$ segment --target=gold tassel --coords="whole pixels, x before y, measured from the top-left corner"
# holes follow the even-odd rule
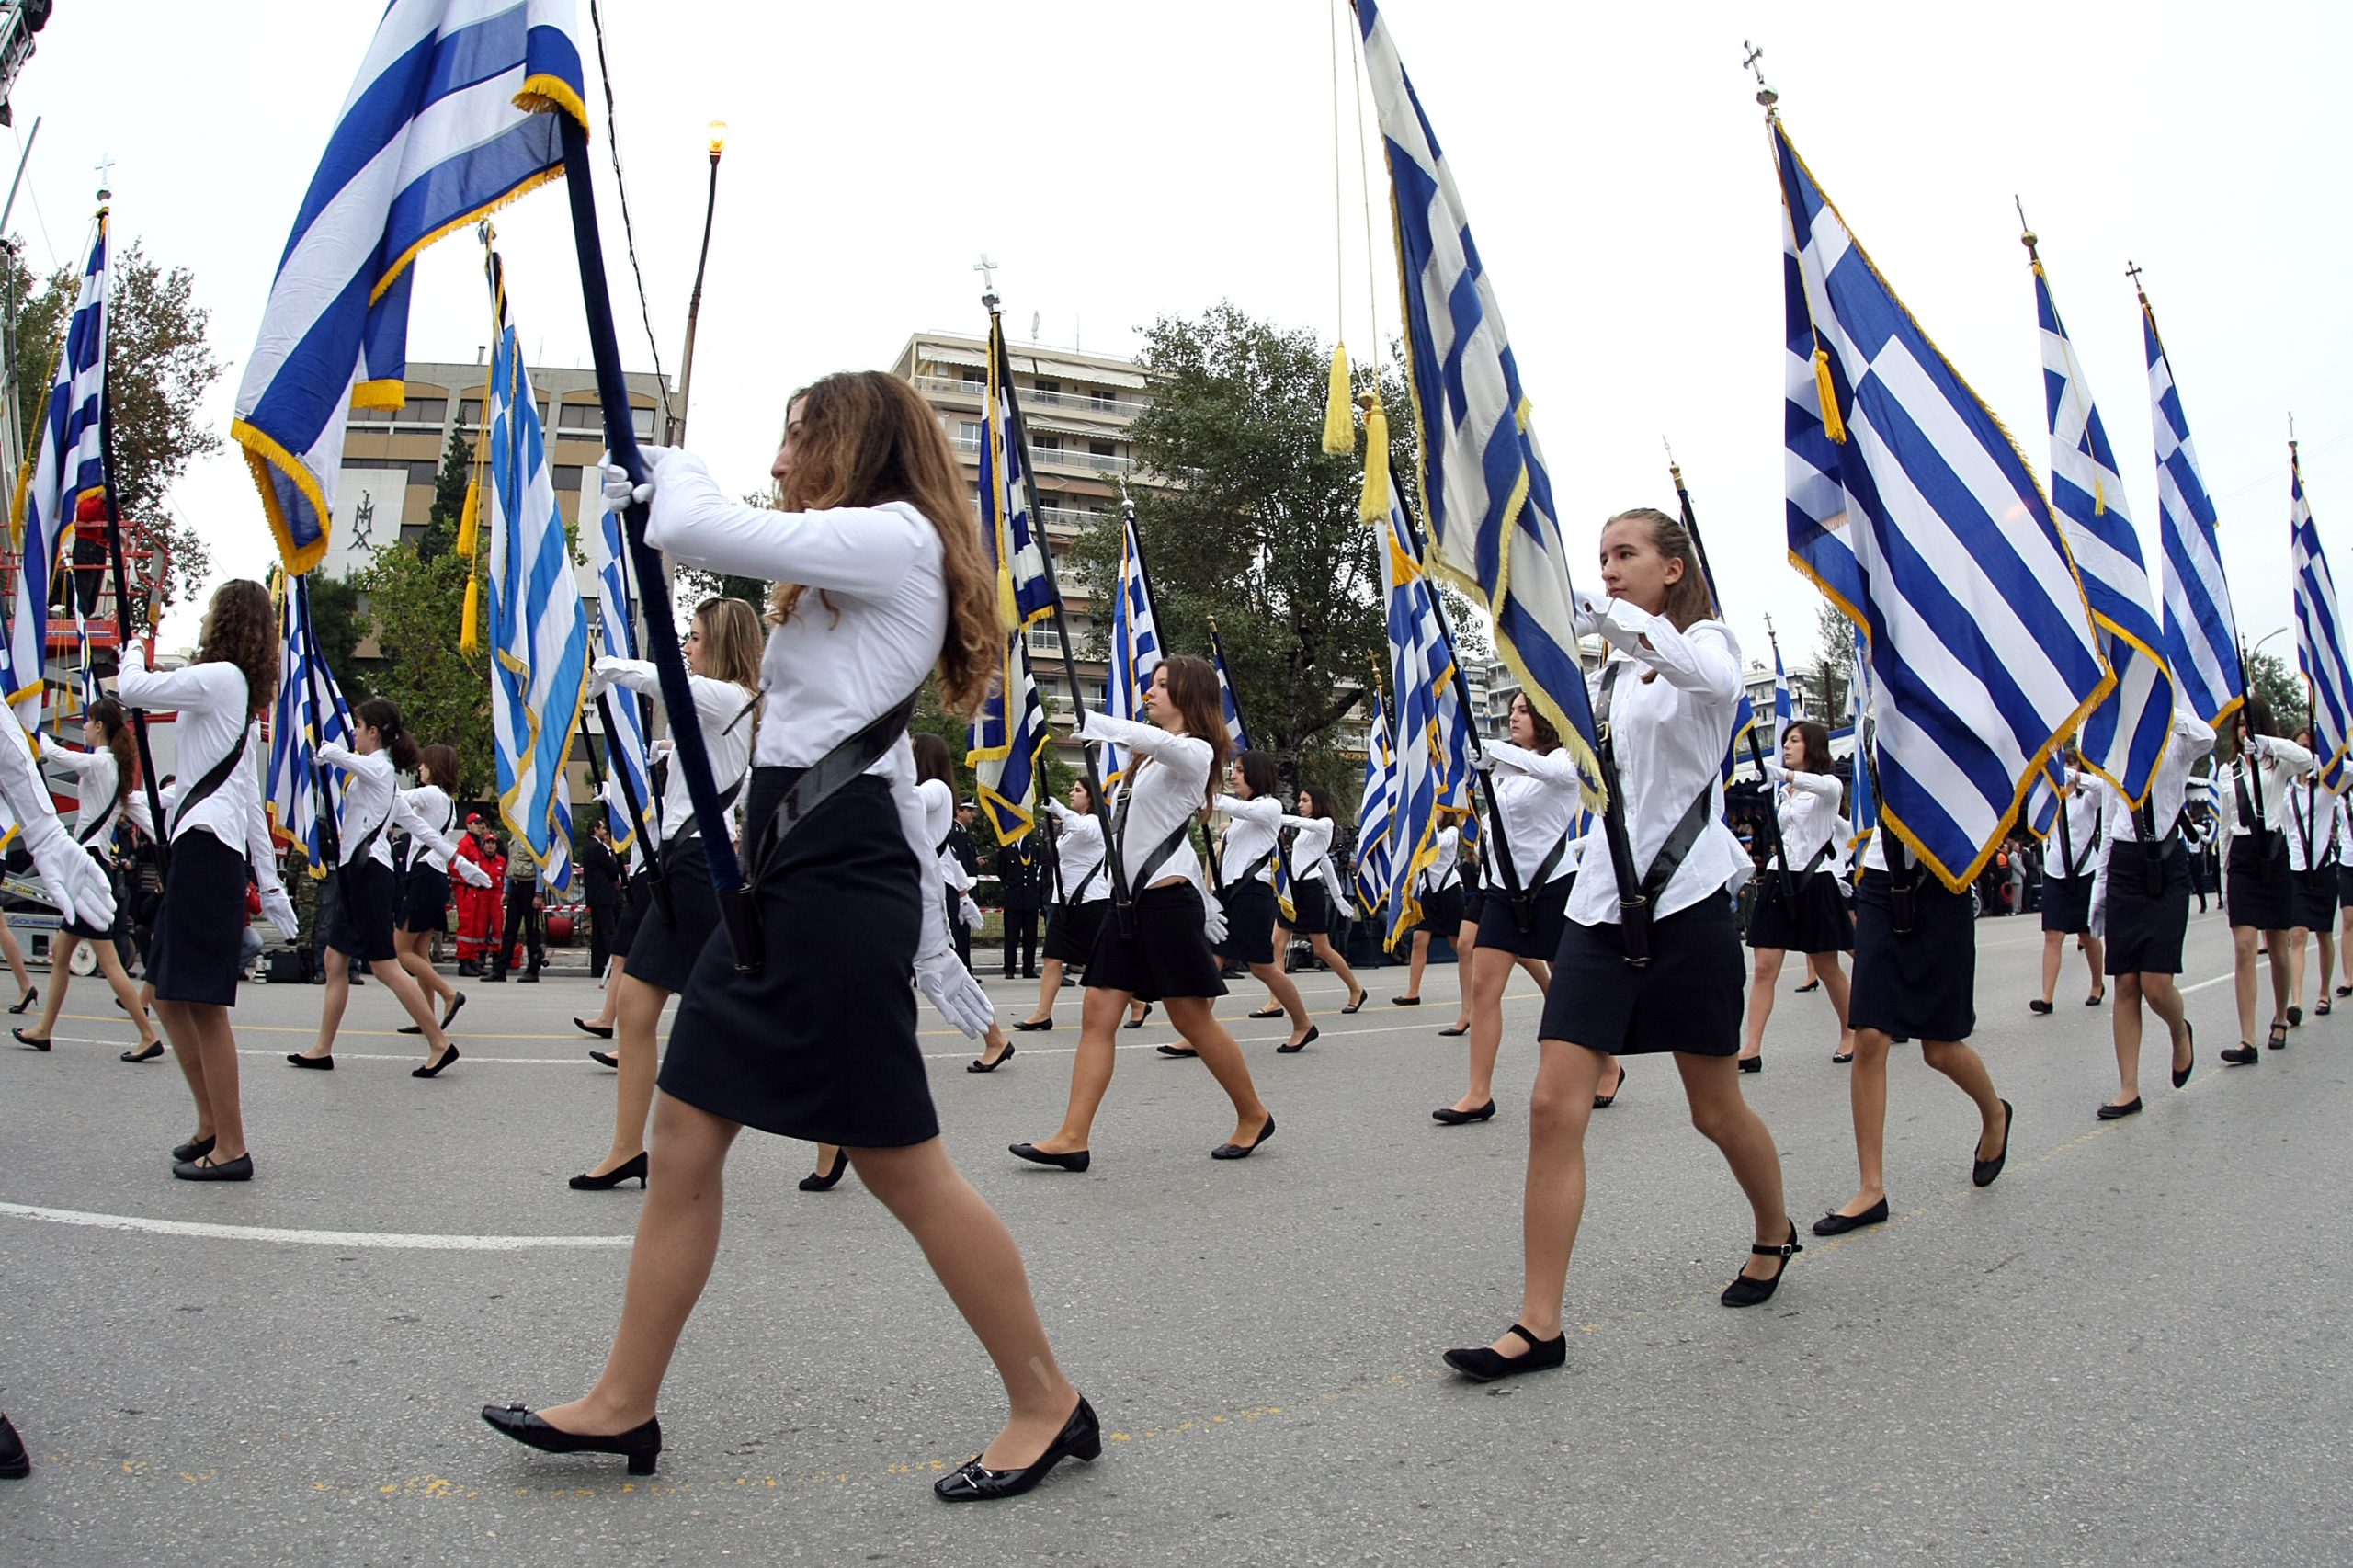
[[[1847,438],[1847,433],[1839,412],[1827,352],[1818,347],[1814,357],[1814,369],[1818,394],[1825,434],[1834,442],[1843,444]]]
[[[1366,438],[1365,477],[1359,511],[1360,518],[1368,522],[1386,521],[1392,508],[1389,436],[1384,408],[1376,394],[1368,404],[1365,420]]]
[[[2095,517],[2105,516],[2104,483],[2096,476],[2095,481]]]
[[[470,576],[464,596],[460,652],[470,654],[480,652],[480,608],[479,604],[480,584],[477,578]]]
[[[1344,345],[1336,345],[1331,365],[1326,413],[1322,439],[1322,449],[1328,455],[1350,454],[1355,449],[1355,429],[1351,411],[1351,383],[1347,358]]]
[[[477,551],[478,533],[479,482],[470,481],[462,509],[456,547],[460,553],[471,559]]]

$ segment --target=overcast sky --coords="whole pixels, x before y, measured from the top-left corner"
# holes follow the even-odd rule
[[[2126,261],[2143,267],[2220,516],[2224,557],[2247,638],[2289,624],[2287,420],[2294,413],[2319,527],[2339,565],[2353,534],[2353,389],[2341,83],[2353,24],[2337,6],[2090,5],[1589,6],[1491,0],[1395,0],[1383,13],[1451,164],[1505,311],[1579,570],[1607,514],[1637,504],[1673,505],[1659,439],[1671,435],[1694,494],[1734,627],[1755,655],[1769,611],[1793,663],[1813,650],[1815,594],[1785,562],[1782,520],[1780,267],[1777,185],[1741,42],[1756,38],[1794,142],[1923,325],[2042,469],[2048,456],[2031,287],[2011,199],[2021,197],[2120,460],[2153,567],[2156,506],[2141,339]],[[1181,6],[1045,0],[828,6],[698,0],[618,0],[605,7],[621,138],[661,362],[675,377],[702,204],[706,122],[731,127],[697,357],[690,443],[738,488],[762,483],[788,388],[827,369],[885,367],[912,330],[982,328],[974,259],[994,257],[1013,335],[1121,354],[1155,314],[1197,312],[1222,299],[1279,323],[1335,330],[1335,219],[1328,0],[1197,0]],[[245,0],[234,8],[148,0],[63,0],[15,90],[15,152],[36,113],[46,117],[14,222],[37,264],[69,261],[83,243],[100,154],[112,155],[118,234],[192,272],[227,371],[211,403],[222,432],[279,251],[381,7],[359,0]],[[563,196],[545,190],[499,220],[515,316],[533,362],[587,363]],[[487,334],[479,247],[461,235],[422,259],[409,346],[414,359],[471,360]],[[258,575],[271,553],[260,506],[233,447],[183,478],[173,502],[207,534],[220,573]],[[1397,330],[1385,204],[1372,297],[1351,138],[1338,227],[1351,352]],[[623,253],[591,48],[605,236],[631,368],[650,367]]]

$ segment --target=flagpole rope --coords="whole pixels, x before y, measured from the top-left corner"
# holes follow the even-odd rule
[[[1343,167],[1339,51],[1336,34],[1338,0],[1334,0],[1326,17],[1328,52],[1330,64],[1333,130],[1333,164],[1336,307],[1336,333],[1342,341],[1345,337],[1345,287]]]
[[[650,305],[635,244],[629,201],[620,153],[612,79],[607,57],[604,31],[597,0],[590,0],[589,12],[596,41],[600,79],[608,112],[608,148],[617,189],[624,230],[625,250],[631,268],[641,306],[641,319],[645,330],[667,430],[672,418],[667,378],[663,372],[656,338],[651,321]]]
[[[1365,74],[1360,31],[1351,27],[1351,56],[1356,119],[1355,134],[1359,165],[1359,195],[1365,238],[1365,256],[1368,276],[1368,321],[1374,355],[1374,386],[1377,393],[1381,341],[1379,324],[1379,267],[1374,244],[1369,161],[1365,142],[1362,96]]]

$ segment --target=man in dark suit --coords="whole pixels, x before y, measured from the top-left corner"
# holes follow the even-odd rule
[[[1019,951],[1021,978],[1035,979],[1039,917],[1043,902],[1043,866],[1035,850],[1036,834],[1030,834],[999,848],[995,865],[1001,890],[1004,927],[1004,977],[1016,978],[1017,947]]]
[[[954,822],[947,835],[948,847],[969,877],[977,878],[980,872],[979,851],[971,829],[977,813],[976,803],[967,799],[957,805]],[[972,929],[950,916],[951,932],[959,959],[970,970]]]
[[[582,855],[585,898],[590,918],[591,976],[602,977],[610,955],[609,937],[620,919],[622,901],[620,862],[612,845],[608,824],[600,818],[592,828],[592,837]]]

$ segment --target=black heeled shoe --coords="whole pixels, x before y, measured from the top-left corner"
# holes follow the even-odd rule
[[[323,1056],[313,1056],[298,1052],[287,1054],[287,1060],[290,1065],[302,1069],[324,1071],[333,1071],[335,1063],[332,1053]]]
[[[1760,1052],[1757,1056],[1738,1058],[1738,1071],[1745,1074],[1762,1073],[1763,1060]]]
[[[2188,1037],[2189,1064],[2172,1072],[2171,1078],[2173,1086],[2178,1089],[2186,1085],[2193,1073],[2195,1062],[2194,1027],[2185,1018],[2185,1030]]]
[[[1272,1135],[1275,1130],[1275,1120],[1269,1113],[1265,1124],[1255,1139],[1247,1145],[1228,1142],[1218,1145],[1211,1153],[1211,1159],[1230,1161],[1247,1158]]]
[[[1135,1018],[1124,1021],[1121,1027],[1126,1029],[1137,1029],[1142,1028],[1149,1019],[1154,1009],[1154,1004],[1146,1001],[1143,1005],[1144,1011],[1141,1016]]]
[[[1888,1201],[1883,1198],[1860,1214],[1847,1215],[1833,1210],[1813,1223],[1813,1232],[1819,1236],[1832,1236],[1886,1222],[1890,1213]]]
[[[10,1006],[7,1010],[10,1014],[21,1016],[30,1011],[39,1002],[38,987],[27,989],[17,1004]]]
[[[1606,1096],[1596,1093],[1592,1108],[1598,1110],[1609,1108],[1622,1093],[1625,1086],[1627,1075],[1621,1061],[1620,1064],[1620,1076],[1618,1082],[1609,1094]]]
[[[590,1036],[601,1039],[611,1039],[615,1033],[613,1026],[597,1024],[575,1016],[572,1018],[575,1026]]]
[[[1041,1020],[1018,1020],[1012,1027],[1015,1030],[1023,1032],[1040,1031],[1051,1031],[1054,1027],[1054,1020],[1051,1017]]]
[[[38,1051],[48,1052],[52,1050],[52,1042],[49,1037],[31,1037],[22,1027],[11,1028],[12,1035],[19,1043]]]
[[[164,1054],[165,1044],[160,1039],[151,1041],[136,1051],[127,1051],[120,1053],[120,1060],[126,1062],[137,1063],[153,1061]]]
[[[935,1483],[935,1495],[950,1503],[994,1500],[1017,1496],[1034,1488],[1066,1457],[1091,1463],[1101,1454],[1100,1420],[1083,1395],[1062,1430],[1037,1460],[1017,1470],[996,1471],[983,1466],[980,1454]]]
[[[2087,995],[2085,1005],[2087,1007],[2097,1007],[2102,1006],[2106,999],[2106,994],[2103,990]]]
[[[1995,1156],[1990,1159],[1975,1158],[1972,1153],[1972,1184],[1979,1188],[1989,1187],[2000,1175],[2006,1164],[2014,1123],[2014,1110],[2009,1102],[2002,1100],[2005,1115],[2003,1142]]]
[[[1356,1015],[1369,998],[1369,991],[1358,989],[1351,1002],[1339,1010],[1344,1015]]]
[[[429,1079],[438,1076],[443,1070],[456,1062],[460,1057],[459,1049],[452,1041],[445,1051],[438,1059],[411,1071],[414,1078]]]
[[[605,1068],[618,1070],[619,1062],[617,1054],[601,1051],[592,1050],[586,1054],[590,1059]]]
[[[631,1476],[654,1475],[663,1441],[658,1417],[615,1435],[575,1434],[557,1428],[519,1403],[505,1407],[483,1405],[482,1418],[495,1430],[523,1445],[551,1454],[604,1453],[624,1456]]]
[[[968,1073],[984,1074],[993,1072],[1008,1061],[1016,1054],[1016,1046],[1008,1040],[1006,1050],[994,1062],[983,1057],[967,1063]]]
[[[1802,985],[1792,988],[1792,994],[1801,994],[1810,993],[1820,989],[1821,983],[1817,978]]]
[[[195,1161],[210,1153],[216,1144],[217,1137],[209,1136],[175,1146],[171,1151],[171,1158],[175,1164]]]
[[[1440,1108],[1431,1112],[1433,1119],[1444,1125],[1460,1125],[1490,1119],[1495,1113],[1495,1104],[1491,1098],[1486,1104],[1469,1111],[1461,1111],[1451,1107]]]
[[[1790,1241],[1779,1245],[1752,1244],[1751,1254],[1760,1256],[1775,1256],[1782,1261],[1771,1278],[1759,1280],[1740,1273],[1720,1296],[1721,1303],[1729,1308],[1743,1308],[1761,1304],[1771,1299],[1785,1274],[1789,1259],[1803,1250],[1797,1241],[1798,1232],[1792,1220],[1790,1224]]]
[[[802,1178],[798,1185],[800,1190],[805,1192],[822,1192],[830,1190],[839,1183],[847,1172],[848,1164],[846,1150],[837,1147],[834,1165],[830,1172],[818,1170]]]
[[[1052,1166],[1073,1173],[1085,1173],[1091,1164],[1091,1152],[1085,1150],[1064,1154],[1040,1150],[1032,1142],[1024,1142],[1008,1145],[1008,1152],[1020,1159],[1037,1164]]]
[[[601,1176],[585,1173],[569,1178],[569,1187],[575,1190],[608,1190],[630,1179],[637,1179],[644,1191],[648,1175],[648,1153],[642,1152],[612,1170]]]
[[[1277,1053],[1295,1053],[1304,1050],[1306,1046],[1320,1039],[1320,1027],[1311,1024],[1307,1032],[1302,1039],[1295,1042],[1286,1043],[1277,1047]]]
[[[1516,1324],[1506,1332],[1519,1337],[1529,1347],[1522,1356],[1507,1357],[1489,1346],[1456,1348],[1445,1351],[1441,1358],[1456,1372],[1477,1382],[1488,1382],[1520,1374],[1560,1368],[1565,1363],[1566,1332],[1550,1340],[1540,1339],[1523,1326]]]

